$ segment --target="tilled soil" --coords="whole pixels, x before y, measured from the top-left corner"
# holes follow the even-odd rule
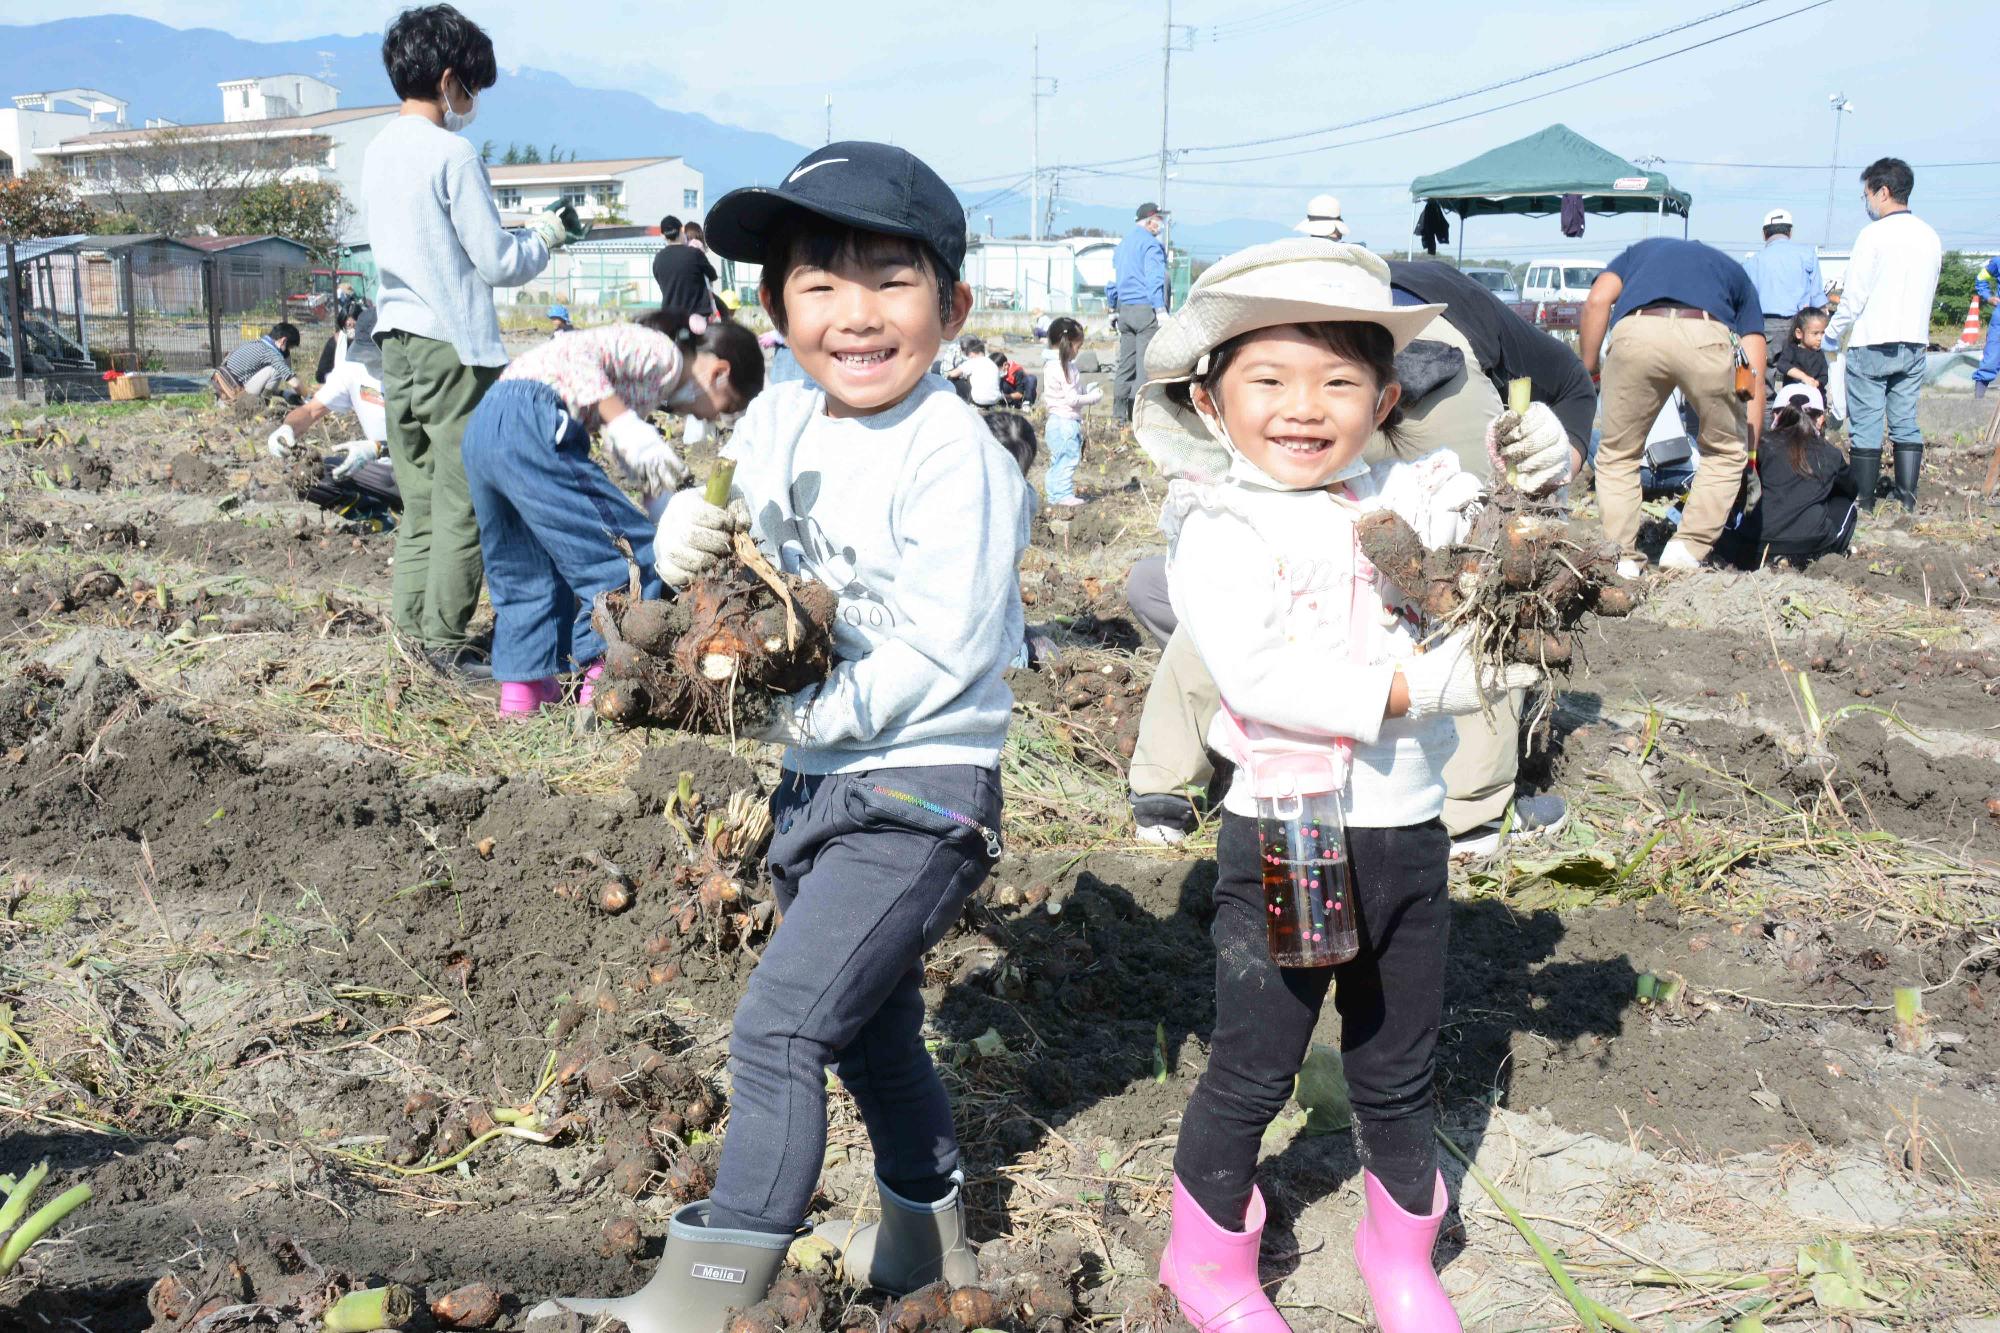
[[[145,1295],[164,1273],[195,1283],[240,1254],[255,1283],[275,1284],[285,1237],[325,1269],[442,1292],[484,1280],[504,1292],[503,1327],[543,1295],[628,1291],[644,1280],[676,1199],[700,1194],[727,1111],[727,1020],[772,921],[753,855],[712,838],[769,787],[769,755],[682,739],[559,738],[550,745],[601,748],[616,782],[553,785],[530,765],[412,765],[390,741],[247,706],[308,652],[366,678],[395,658],[381,621],[390,538],[341,532],[286,500],[280,467],[257,454],[262,423],[205,413],[109,422],[79,448],[105,486],[4,487],[8,587],[0,590],[0,839],[9,881],[0,992],[35,1063],[0,1063],[0,1171],[43,1157],[97,1198],[0,1293],[0,1320],[74,1320],[101,1333],[157,1327]],[[1962,1211],[2000,1176],[1991,869],[2000,832],[1993,734],[2000,528],[1962,505],[1964,459],[1943,453],[1936,490],[1915,519],[1871,525],[1856,556],[1805,571],[1661,581],[1633,619],[1600,625],[1556,702],[1525,776],[1571,798],[1577,828],[1458,875],[1437,1091],[1451,1135],[1529,1209],[1592,1218],[1673,1263],[1769,1266],[1827,1227],[1907,1228]],[[1131,845],[1106,809],[1093,840],[1054,846],[1038,833],[1069,798],[1010,769],[1010,852],[929,962],[933,1047],[959,1110],[974,1223],[990,1283],[1074,1288],[1079,1313],[1003,1311],[1001,1324],[1173,1321],[1151,1284],[1177,1120],[1204,1062],[1213,1015],[1212,861]],[[1149,669],[1120,597],[1124,569],[1150,542],[1159,488],[1111,452],[1096,505],[1064,524],[1040,524],[1026,582],[1064,665],[1019,677],[1024,729],[1114,783],[1130,683]],[[1358,1171],[1348,1137],[1307,1138],[1287,1116],[1269,1139],[1266,1270],[1297,1325],[1365,1314],[1348,1258]],[[1449,1159],[1461,1211],[1445,1274],[1472,1328],[1557,1323],[1563,1306]],[[529,1106],[569,1125],[551,1145],[499,1138],[443,1171],[428,1147],[401,1165],[429,1094],[440,1112]],[[869,1204],[866,1138],[839,1096],[822,1198],[829,1211]],[[1864,910],[1838,882],[1837,851],[1775,846],[1808,818],[1880,865],[1885,896]],[[1681,845],[1735,812],[1772,850],[1702,861]],[[1891,987],[1926,985],[1924,1042],[1892,1047]],[[1681,1232],[1631,1221],[1633,1199],[1707,1199]],[[642,1097],[585,1069],[651,1052],[662,1060]],[[1930,1286],[1955,1314],[1983,1308],[1954,1268]],[[1672,1001],[1641,1004],[1641,975],[1679,978]],[[386,712],[424,708],[434,693],[392,686]],[[624,1218],[648,1238],[636,1254],[601,1235]],[[1937,858],[1919,887],[1889,857]],[[1912,1166],[1909,1116],[1925,1125]],[[605,910],[614,879],[632,902]]]

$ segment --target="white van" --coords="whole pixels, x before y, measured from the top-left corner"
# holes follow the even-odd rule
[[[1522,283],[1521,301],[1532,303],[1549,302],[1562,303],[1581,302],[1586,298],[1592,285],[1605,267],[1601,262],[1584,259],[1545,259],[1530,262]]]

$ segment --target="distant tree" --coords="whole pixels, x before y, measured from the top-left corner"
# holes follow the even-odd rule
[[[494,159],[495,149],[494,141],[490,139],[482,141],[480,152],[480,160],[482,164],[491,165]]]
[[[510,141],[502,158],[502,165],[511,166],[520,165],[522,161],[521,151],[517,145]]]
[[[521,151],[520,162],[525,165],[530,164],[540,164],[543,160],[539,149],[531,144],[524,147]]]
[[[1977,270],[1984,257],[1971,255],[1955,250],[1943,254],[1930,323],[1956,331],[1962,327],[1975,290]]]
[[[343,231],[354,213],[338,186],[330,182],[273,182],[247,190],[217,227],[223,234],[274,234],[305,244],[315,262],[327,263],[337,256]]]
[[[188,236],[207,226],[226,232],[228,217],[245,196],[298,166],[323,164],[331,144],[325,136],[303,135],[285,139],[215,140],[175,127],[147,135],[91,161],[92,180],[104,184],[103,200],[110,210],[135,217],[145,231]]]
[[[1061,239],[1078,238],[1106,238],[1113,237],[1114,233],[1100,228],[1092,227],[1072,227],[1062,233]]]
[[[98,212],[82,198],[69,178],[52,169],[39,169],[10,181],[0,182],[0,234],[17,239],[41,238],[96,231],[99,220]]]

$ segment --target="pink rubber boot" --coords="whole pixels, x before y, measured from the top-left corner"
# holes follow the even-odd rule
[[[560,701],[562,689],[552,677],[528,682],[500,682],[499,714],[504,718],[523,718],[535,715],[542,707]]]
[[[602,676],[605,670],[603,662],[599,661],[587,668],[583,674],[583,679],[578,691],[577,702],[580,708],[588,709],[592,703],[596,683]]]
[[[1432,1208],[1427,1216],[1415,1216],[1402,1210],[1374,1175],[1364,1170],[1364,1213],[1353,1242],[1357,1263],[1369,1293],[1380,1333],[1461,1333],[1462,1326],[1436,1274],[1431,1253],[1449,1200],[1441,1172],[1436,1178]]]
[[[1177,1297],[1183,1317],[1202,1333],[1290,1333],[1290,1327],[1269,1300],[1258,1280],[1258,1251],[1266,1219],[1265,1201],[1254,1185],[1242,1232],[1230,1231],[1213,1222],[1176,1176],[1173,1181],[1171,1234],[1160,1263],[1159,1281]]]

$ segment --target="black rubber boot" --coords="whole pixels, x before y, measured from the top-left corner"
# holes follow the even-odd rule
[[[1881,474],[1881,450],[1864,450],[1856,448],[1850,450],[1849,471],[1855,486],[1856,502],[1862,512],[1873,512],[1875,505],[1878,485]]]
[[[1923,460],[1924,447],[1923,443],[1909,444],[1896,443],[1894,447],[1893,463],[1895,482],[1895,496],[1909,513],[1915,513],[1917,488]]]

